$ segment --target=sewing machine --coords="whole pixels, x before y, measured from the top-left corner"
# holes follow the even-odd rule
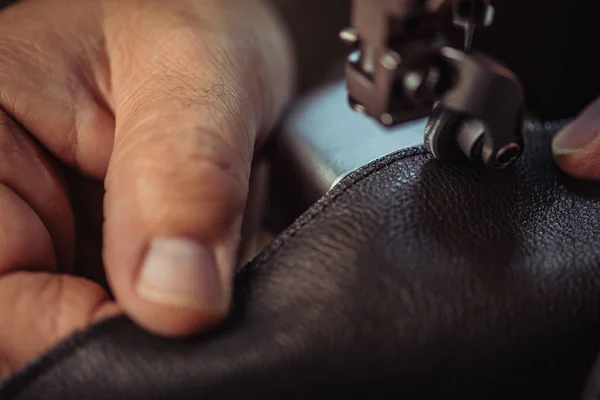
[[[517,77],[499,62],[471,49],[475,30],[493,24],[495,8],[486,0],[353,0],[350,26],[340,32],[340,39],[351,48],[345,67],[345,79],[315,91],[300,100],[284,121],[280,133],[278,155],[286,164],[287,181],[295,180],[302,191],[292,196],[305,208],[338,183],[343,177],[370,162],[402,148],[423,144],[433,156],[445,162],[468,162],[495,170],[508,168],[523,152],[522,130],[524,109],[523,89]],[[464,29],[464,44],[452,47],[441,33],[442,17],[452,14],[454,24]]]
[[[521,154],[523,145],[520,135],[523,117],[523,91],[515,75],[496,61],[470,50],[476,27],[488,26],[493,22],[494,10],[487,0],[452,0],[454,23],[466,30],[463,49],[448,46],[440,31],[441,8],[449,6],[449,2],[442,0],[353,0],[352,27],[342,30],[340,37],[354,50],[348,59],[346,73],[349,103],[354,110],[368,115],[386,126],[392,126],[410,116],[431,112],[425,132],[425,145],[435,157],[445,160],[457,160],[465,156],[472,161],[496,169],[506,168]]]

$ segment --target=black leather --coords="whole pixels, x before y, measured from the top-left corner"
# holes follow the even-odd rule
[[[558,171],[551,158],[550,139],[558,124],[527,128],[525,133],[526,153],[512,168],[498,173],[436,162],[421,148],[400,151],[353,173],[278,238],[237,276],[233,314],[216,332],[185,341],[170,341],[147,334],[123,317],[104,322],[68,340],[0,387],[1,400],[210,399],[313,399],[361,395],[365,398],[466,399],[580,399],[600,344],[600,185],[569,180]]]

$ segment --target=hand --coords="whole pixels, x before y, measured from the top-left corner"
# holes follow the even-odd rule
[[[599,98],[589,106],[571,123],[560,132],[558,133],[553,142],[553,150],[556,161],[563,170],[575,177],[588,180],[600,180],[600,98]]]
[[[229,307],[240,232],[248,191],[253,154],[290,94],[293,70],[285,32],[272,10],[259,0],[26,0],[0,13],[0,290],[0,377],[7,375],[73,332],[109,315],[124,312],[144,328],[162,335],[181,336],[207,329],[223,318]],[[115,302],[102,287],[104,271]]]

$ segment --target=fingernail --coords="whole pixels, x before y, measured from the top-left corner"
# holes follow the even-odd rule
[[[555,137],[553,141],[553,151],[555,155],[565,155],[577,153],[584,149],[597,138],[600,125],[600,100],[597,100],[585,109],[575,120],[560,131]]]
[[[211,251],[193,240],[181,238],[159,238],[152,241],[139,275],[136,288],[139,295],[148,301],[160,304],[200,309],[213,309],[222,303],[223,291],[217,268]]]

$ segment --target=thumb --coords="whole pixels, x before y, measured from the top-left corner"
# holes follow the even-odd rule
[[[119,304],[130,317],[147,330],[167,336],[187,335],[210,327],[219,322],[229,310],[233,277],[237,262],[237,251],[249,187],[249,180],[254,150],[260,132],[271,123],[289,91],[289,77],[271,82],[289,68],[288,61],[277,61],[288,55],[282,39],[269,34],[272,45],[240,48],[236,40],[223,40],[225,33],[204,36],[205,30],[186,25],[189,18],[168,26],[168,32],[161,32],[160,19],[148,31],[124,33],[134,35],[118,42],[129,47],[113,58],[113,77],[113,94],[116,119],[115,142],[105,181],[104,261],[109,283]]]
[[[187,334],[209,327],[219,321],[228,311],[233,276],[236,264],[236,253],[248,189],[252,148],[241,133],[208,126],[206,112],[200,107],[183,111],[175,99],[163,99],[160,112],[152,108],[138,109],[128,126],[116,135],[124,137],[115,147],[106,179],[104,246],[106,271],[112,289],[119,303],[133,319],[148,330],[167,335]]]
[[[553,141],[553,151],[557,164],[567,173],[577,178],[592,180],[600,180],[600,98],[599,98],[584,110],[576,119],[557,134]]]

